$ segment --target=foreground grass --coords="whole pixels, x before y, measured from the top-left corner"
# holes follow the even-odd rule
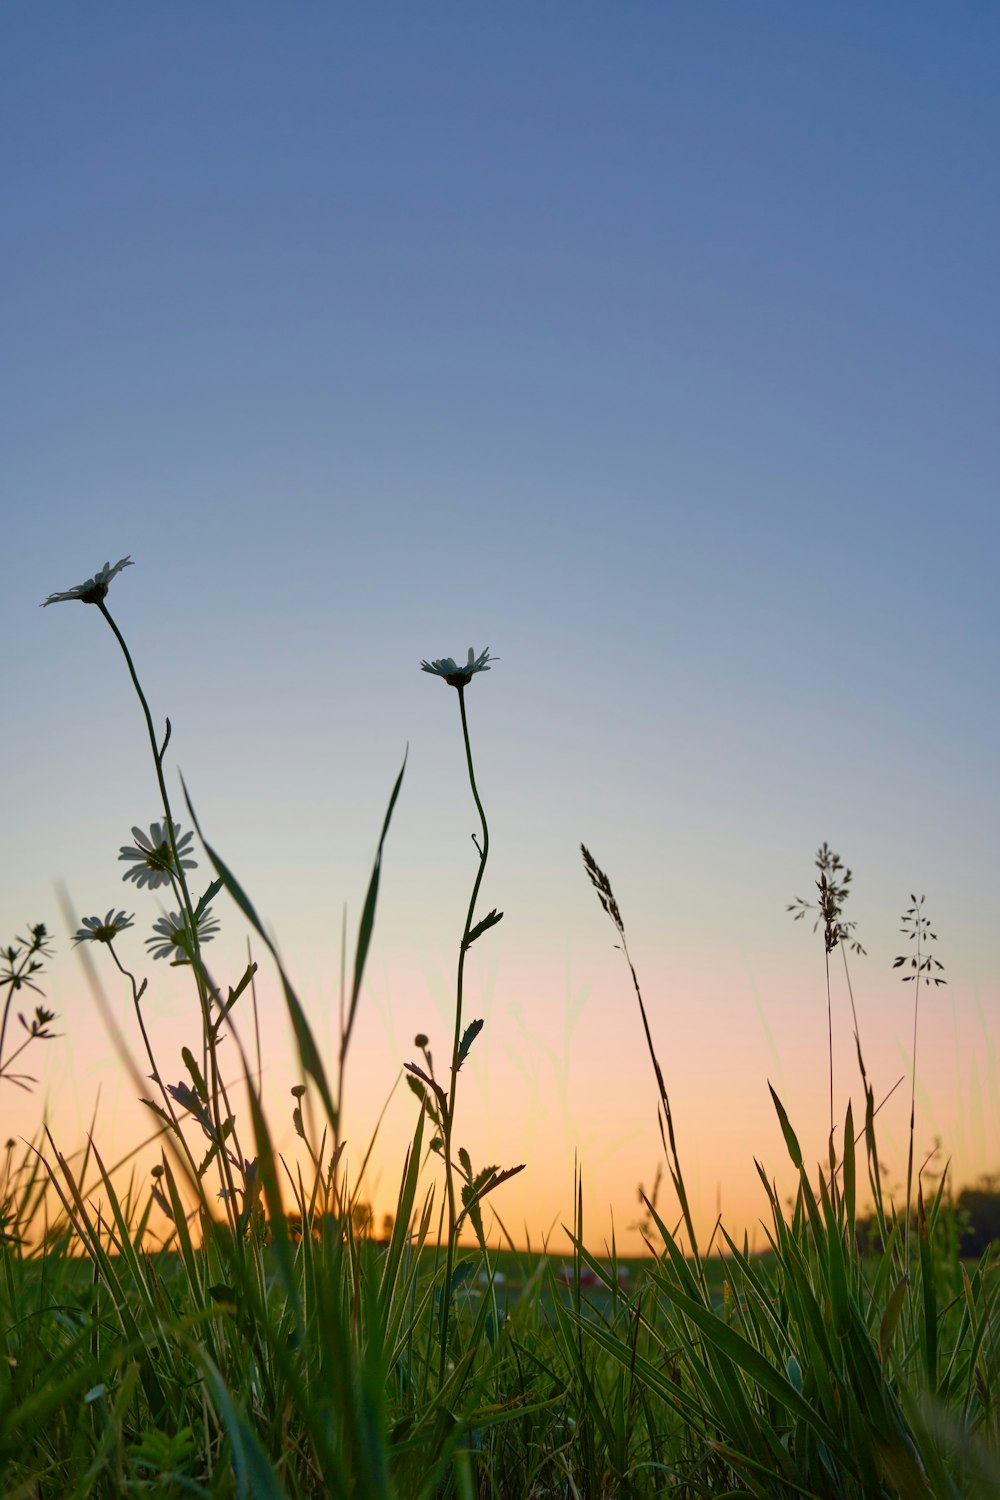
[[[443,1384],[437,1383],[436,1324],[443,1258],[437,1247],[379,1246],[333,1226],[294,1247],[288,1283],[273,1243],[252,1246],[253,1277],[241,1283],[231,1273],[240,1260],[224,1229],[208,1233],[203,1246],[147,1254],[137,1246],[139,1224],[93,1229],[90,1256],[73,1255],[67,1239],[30,1253],[10,1244],[2,1251],[4,1348],[0,1453],[4,1495],[436,1495],[996,1495],[997,1274],[947,1259],[944,1236],[928,1224],[923,1268],[900,1290],[893,1253],[853,1257],[819,1204],[776,1225],[777,1251],[751,1259],[738,1248],[697,1268],[669,1236],[661,1258],[623,1263],[517,1255],[460,1257],[452,1320],[452,1354]]]

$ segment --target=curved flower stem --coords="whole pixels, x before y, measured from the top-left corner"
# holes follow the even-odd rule
[[[191,1172],[192,1181],[197,1182],[197,1165],[180,1125],[173,1101],[162,1082],[142,1013],[141,1001],[146,981],[139,987],[133,973],[122,964],[112,942],[107,945],[114,963],[120,972],[129,982],[132,990],[133,1006],[149,1063],[152,1070],[151,1079],[155,1083],[173,1127],[174,1135],[179,1141]]]
[[[221,1131],[222,1124],[218,1101],[219,1074],[214,1033],[211,1018],[211,991],[205,980],[200,958],[200,948],[194,908],[176,841],[175,826],[163,770],[163,760],[170,734],[169,719],[163,743],[158,744],[150,708],[125,639],[102,599],[95,601],[119,644],[143,712],[163,807],[167,838],[172,860],[171,882],[188,922],[193,948],[192,968],[198,992],[202,1021],[202,1073],[211,1080],[211,1107],[216,1128]],[[231,1214],[234,1199],[228,1198]],[[149,1051],[149,1044],[144,1032],[144,1041]]]
[[[126,642],[103,600],[98,600],[97,605],[117,640],[125,658],[132,681],[143,711],[163,806],[167,838],[170,848],[174,869],[171,873],[176,882],[179,898],[190,923],[193,945],[198,949],[198,936],[193,905],[176,843],[175,827],[163,770],[163,757],[169,735],[169,722],[162,748],[158,745],[150,709]],[[206,1034],[209,1028],[208,998],[199,977],[199,991]]]
[[[449,1223],[444,1285],[442,1289],[441,1319],[440,1384],[444,1383],[447,1364],[447,1346],[451,1299],[451,1290],[456,1244],[456,1229],[457,1217],[452,1150],[459,1058],[462,1036],[462,1026],[465,959],[477,901],[489,852],[489,830],[476,782],[464,698],[464,684],[457,687],[470,785],[480,819],[482,834],[482,845],[473,839],[479,852],[479,867],[473,885],[460,947],[457,970],[455,1024],[447,1111],[443,1119],[443,1150],[445,1162]]]
[[[143,711],[152,752],[167,826],[167,836],[183,901],[188,915],[193,918],[193,911],[184,873],[177,851],[170,802],[163,773],[163,752],[166,746],[166,738],[162,750],[158,744],[150,710],[125,639],[103,601],[98,599],[97,605],[116,638],[125,658],[132,681]]]
[[[476,783],[464,699],[464,687],[458,687],[458,692],[464,741],[471,788],[480,819],[482,832],[482,845],[479,849],[480,859],[479,867],[473,886],[460,948],[457,975],[456,1010],[449,1102],[449,1116],[453,1116],[457,1079],[457,1060],[461,1039],[463,1000],[464,965],[468,944],[468,936],[473,924],[474,914],[489,852],[489,830]]]
[[[227,1204],[236,1205],[235,1184],[231,1168],[235,1165],[241,1176],[244,1190],[246,1186],[245,1161],[236,1126],[235,1115],[230,1103],[224,1079],[218,1066],[217,1041],[221,1019],[212,1024],[209,1052],[211,1068],[210,1105],[219,1142],[219,1169],[228,1195]],[[206,992],[214,1001],[217,1008],[221,1010],[221,997],[218,987],[198,954],[196,967]],[[225,1106],[226,1120],[230,1122],[231,1138],[236,1154],[235,1159],[224,1143],[224,1124],[219,1102],[220,1098]],[[240,1052],[241,1058],[245,1058],[245,1050],[236,1032],[233,1017],[228,1015],[228,1026]],[[237,1235],[236,1240],[242,1258],[242,1238]]]

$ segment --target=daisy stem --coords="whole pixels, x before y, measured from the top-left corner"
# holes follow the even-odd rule
[[[140,682],[126,641],[103,601],[98,599],[97,606],[106,620],[121,648],[136,692],[142,708],[153,755],[157,778],[165,816],[167,836],[178,880],[190,915],[190,899],[176,846],[173,820],[162,765],[162,756],[157,741],[150,708]]]
[[[235,1115],[230,1103],[224,1079],[218,1066],[217,1045],[218,1032],[221,1020],[212,1027],[212,1036],[209,1051],[211,1078],[209,1103],[212,1110],[214,1124],[220,1144],[219,1156],[219,1170],[228,1194],[226,1204],[232,1206],[231,1218],[234,1222],[238,1216],[235,1212],[235,1183],[231,1168],[236,1164],[245,1188],[246,1182],[243,1151],[239,1141]],[[206,993],[213,998],[217,1008],[221,1010],[221,993],[198,954],[196,966]],[[226,1121],[230,1121],[231,1139],[237,1154],[235,1164],[231,1154],[224,1144],[224,1123],[219,1103],[220,1097],[226,1108]],[[242,1057],[246,1058],[243,1046],[236,1032],[233,1017],[228,1015],[228,1025]],[[237,1236],[236,1241],[241,1259],[243,1258],[242,1238]],[[250,1076],[247,1068],[248,1082]]]
[[[213,1112],[217,1128],[221,1128],[217,1098],[218,1069],[210,1009],[210,999],[201,968],[197,922],[181,859],[177,847],[175,827],[163,770],[163,756],[167,741],[161,747],[158,743],[150,709],[126,641],[103,600],[97,600],[97,606],[111,629],[122,651],[137,695],[141,704],[153,757],[173,866],[171,877],[175,892],[186,916],[197,962],[192,964],[198,990],[202,1019],[202,1058],[203,1074],[211,1076]],[[166,733],[169,739],[169,720]]]
[[[132,681],[143,711],[154,762],[158,784],[163,806],[167,837],[174,867],[172,874],[177,883],[179,896],[190,923],[193,943],[198,946],[197,925],[182,863],[177,850],[175,828],[163,771],[163,755],[158,743],[150,709],[125,639],[103,601],[98,599],[97,605],[117,640],[125,658]],[[206,1028],[208,1024],[207,996],[201,995]],[[199,978],[199,993],[203,991]]]
[[[462,1029],[464,978],[464,964],[477,901],[489,852],[489,830],[476,782],[466,712],[463,685],[457,687],[470,785],[481,823],[482,844],[476,843],[480,860],[471,895],[461,942],[457,970],[455,1023],[447,1113],[444,1118],[444,1150],[449,1219],[449,1229],[446,1256],[445,1282],[442,1294],[440,1380],[443,1385],[446,1373],[448,1328],[450,1314],[451,1288],[455,1251],[457,1217],[452,1152],[453,1131]]]
[[[167,1113],[172,1123],[175,1136],[179,1140],[193,1176],[193,1180],[197,1182],[197,1165],[181,1129],[172,1099],[162,1082],[142,1014],[141,1003],[142,991],[137,984],[135,977],[121,962],[112,942],[107,945],[114,963],[124,977],[128,979],[132,990],[133,1005],[148,1060],[152,1070],[151,1078],[156,1084]]]
[[[482,834],[482,844],[479,848],[480,862],[471,895],[458,959],[455,1026],[453,1046],[451,1079],[449,1097],[449,1118],[454,1113],[457,1079],[457,1061],[461,1040],[463,1000],[464,965],[468,944],[468,936],[473,924],[475,910],[489,852],[489,831],[484,811],[477,788],[470,742],[464,698],[464,688],[458,687],[458,692],[464,741],[471,789],[480,819]]]

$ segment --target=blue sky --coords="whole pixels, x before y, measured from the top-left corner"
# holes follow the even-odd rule
[[[257,897],[320,1011],[328,1002],[342,902],[360,902],[384,803],[408,741],[410,765],[389,849],[364,1070],[388,1089],[413,1028],[447,1022],[449,971],[469,877],[470,818],[453,695],[416,671],[420,658],[490,646],[502,660],[469,694],[495,848],[486,897],[506,910],[489,962],[494,1099],[532,1070],[540,1130],[550,1096],[541,1059],[564,1038],[575,985],[590,993],[567,1074],[591,1091],[607,1037],[602,1007],[623,1007],[616,1081],[643,1066],[639,1035],[577,858],[582,837],[613,875],[664,1038],[688,1061],[679,1073],[720,1076],[717,1114],[735,1100],[766,1131],[769,1052],[758,1000],[802,1110],[823,1087],[825,1024],[812,948],[784,914],[824,837],[853,865],[887,1077],[908,1045],[906,1001],[889,970],[900,912],[914,885],[935,902],[953,976],[936,1046],[960,1081],[997,1016],[992,940],[996,910],[998,217],[997,12],[989,6],[382,6],[55,6],[11,8],[0,22],[0,137],[5,142],[0,407],[9,579],[0,606],[11,710],[0,754],[6,809],[0,896],[8,927],[54,913],[53,879],[65,878],[83,915],[125,899],[114,857],[130,826],[159,814],[128,683],[96,611],[37,602],[131,552],[111,600],[207,825]],[[84,1026],[67,942],[53,983]],[[732,1079],[715,1051],[729,1034],[741,1036]],[[584,1103],[562,1141],[570,1169]]]

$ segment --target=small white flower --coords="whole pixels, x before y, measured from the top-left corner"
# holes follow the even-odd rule
[[[145,941],[154,959],[165,958],[170,959],[175,963],[186,963],[190,961],[194,948],[189,920],[186,914],[171,913],[155,921],[153,928],[154,935]],[[213,918],[209,906],[197,920],[197,940],[199,945],[211,940],[220,929],[220,923]]]
[[[125,557],[111,567],[107,561],[92,577],[68,591],[52,594],[42,603],[42,607],[58,602],[76,600],[81,602],[95,604],[101,602],[106,597],[111,580],[127,566],[133,565],[130,557]]]
[[[92,941],[110,944],[118,934],[133,925],[133,918],[122,911],[116,912],[111,908],[103,919],[97,916],[82,919],[82,925],[75,935],[74,942]]]
[[[136,846],[121,846],[119,857],[120,861],[132,861],[134,865],[123,874],[123,881],[133,880],[139,887],[148,886],[151,890],[167,883],[179,873],[174,866],[166,821],[151,823],[148,837],[138,826],[131,829]],[[193,837],[191,831],[181,836],[179,825],[174,824],[173,828],[180,868],[184,870],[196,868],[196,861],[187,857]]]
[[[477,658],[472,647],[468,651],[468,658],[466,664],[458,665],[452,657],[421,662],[421,669],[425,671],[441,677],[450,685],[456,688],[461,688],[468,684],[475,673],[490,670],[488,662],[499,659],[490,655],[487,647]]]

